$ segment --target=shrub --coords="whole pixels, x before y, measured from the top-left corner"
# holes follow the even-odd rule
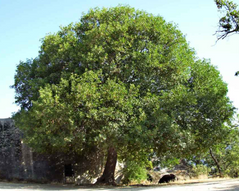
[[[138,163],[134,161],[128,161],[126,162],[126,166],[123,170],[123,176],[124,174],[123,182],[124,184],[128,184],[135,181],[138,183],[147,179],[147,172],[146,168],[147,164],[143,163]]]
[[[208,175],[208,174],[210,171],[210,169],[206,166],[202,164],[198,164],[200,165],[194,165],[192,170],[193,174],[193,176],[197,177],[201,175]]]

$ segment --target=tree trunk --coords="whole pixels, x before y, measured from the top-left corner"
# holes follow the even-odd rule
[[[220,177],[222,177],[222,174],[220,165],[218,161],[215,157],[212,152],[212,150],[210,147],[209,151],[210,149],[210,154],[217,167]]]
[[[108,154],[106,163],[104,171],[102,176],[97,180],[96,184],[101,184],[112,185],[116,185],[114,176],[115,172],[115,170],[117,159],[117,154],[116,150],[112,147],[109,147],[108,150]]]

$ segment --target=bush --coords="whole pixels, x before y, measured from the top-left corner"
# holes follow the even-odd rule
[[[193,176],[197,177],[201,175],[208,175],[210,171],[210,170],[211,169],[206,166],[202,164],[198,164],[200,165],[194,165],[192,170],[193,174]]]
[[[126,166],[123,170],[123,174],[124,176],[123,180],[123,184],[128,184],[135,181],[138,183],[147,179],[147,172],[146,168],[148,165],[144,163],[138,163],[134,161],[128,161],[126,162]]]

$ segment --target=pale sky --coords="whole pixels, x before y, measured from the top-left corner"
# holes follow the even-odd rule
[[[65,26],[72,22],[77,22],[81,17],[83,12],[86,13],[90,8],[99,7],[111,7],[119,5],[128,5],[155,15],[161,15],[166,21],[175,23],[185,36],[191,47],[195,49],[199,58],[203,58],[210,59],[212,64],[218,67],[224,80],[228,85],[229,90],[228,95],[235,107],[239,108],[239,77],[234,76],[235,72],[239,70],[238,57],[239,33],[216,43],[216,36],[214,34],[217,29],[218,22],[220,15],[213,0],[127,0],[84,0],[14,0],[0,0],[0,118],[6,118],[11,117],[12,112],[16,112],[18,108],[14,103],[14,90],[8,87],[13,84],[16,67],[20,60],[24,61],[28,58],[33,58],[37,57],[40,45],[40,39],[44,37],[47,33],[53,33],[58,31],[60,25]],[[235,3],[239,4],[239,0],[234,0]]]

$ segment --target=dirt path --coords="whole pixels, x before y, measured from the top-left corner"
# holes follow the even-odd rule
[[[234,179],[232,180],[215,181],[211,182],[203,183],[198,183],[179,185],[156,186],[152,187],[122,187],[124,188],[117,187],[100,187],[96,188],[71,186],[47,185],[49,184],[32,184],[16,183],[12,183],[0,182],[0,191],[18,191],[16,190],[23,191],[37,190],[40,191],[72,191],[70,190],[79,191],[94,191],[98,190],[103,191],[137,191],[135,190],[144,191],[239,191],[239,179]]]

